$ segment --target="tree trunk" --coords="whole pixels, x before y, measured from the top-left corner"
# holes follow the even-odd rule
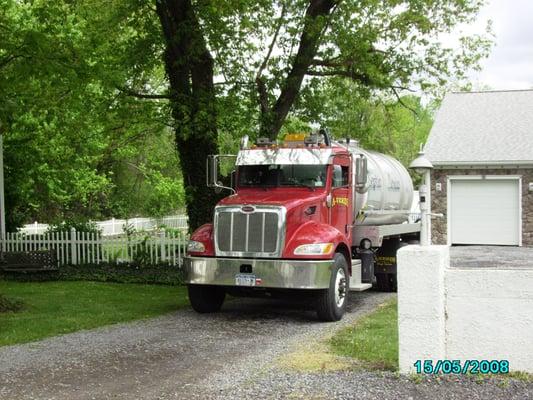
[[[184,178],[187,211],[189,218],[189,227],[191,231],[212,220],[213,208],[220,196],[216,195],[213,190],[206,187],[206,170],[205,166],[207,155],[216,154],[218,149],[215,104],[216,99],[213,81],[213,59],[207,47],[190,0],[158,0],[156,6],[166,43],[164,58],[166,70],[169,79],[172,111],[176,126],[175,131],[175,141]]]

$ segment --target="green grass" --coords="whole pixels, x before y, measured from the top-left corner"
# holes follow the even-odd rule
[[[14,300],[22,301],[24,305],[21,311],[0,313],[0,346],[33,341],[47,337],[110,324],[151,317],[170,312],[188,304],[186,287],[172,286],[86,282],[44,282],[36,283],[0,282],[0,293]]]
[[[355,358],[361,361],[369,367],[377,369],[396,370],[398,367],[398,352],[397,301],[393,300],[384,304],[376,311],[362,318],[353,326],[340,330],[330,341],[330,345],[334,353]]]

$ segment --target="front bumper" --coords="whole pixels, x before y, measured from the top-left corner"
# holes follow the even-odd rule
[[[333,260],[278,260],[231,258],[184,257],[185,279],[186,283],[231,286],[236,286],[236,276],[244,269],[248,271],[251,265],[251,275],[256,275],[256,287],[296,289],[324,289],[329,288]]]

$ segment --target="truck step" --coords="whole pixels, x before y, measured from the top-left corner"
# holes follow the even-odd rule
[[[350,291],[364,291],[369,289],[372,288],[372,284],[368,283],[361,283],[359,284],[349,288]]]
[[[350,278],[350,291],[362,291],[370,289],[373,286],[369,283],[365,283],[361,282],[361,260],[357,259],[353,259],[351,265],[352,263],[352,274]]]

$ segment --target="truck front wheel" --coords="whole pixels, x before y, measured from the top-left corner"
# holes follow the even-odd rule
[[[336,253],[334,257],[334,262],[331,275],[329,288],[320,292],[317,302],[317,314],[319,319],[323,321],[337,321],[341,319],[346,310],[347,298],[349,287],[349,282],[348,267],[346,259],[341,253]]]
[[[194,310],[199,313],[210,313],[219,311],[225,299],[225,292],[223,288],[218,286],[188,284],[188,294],[191,305]]]

